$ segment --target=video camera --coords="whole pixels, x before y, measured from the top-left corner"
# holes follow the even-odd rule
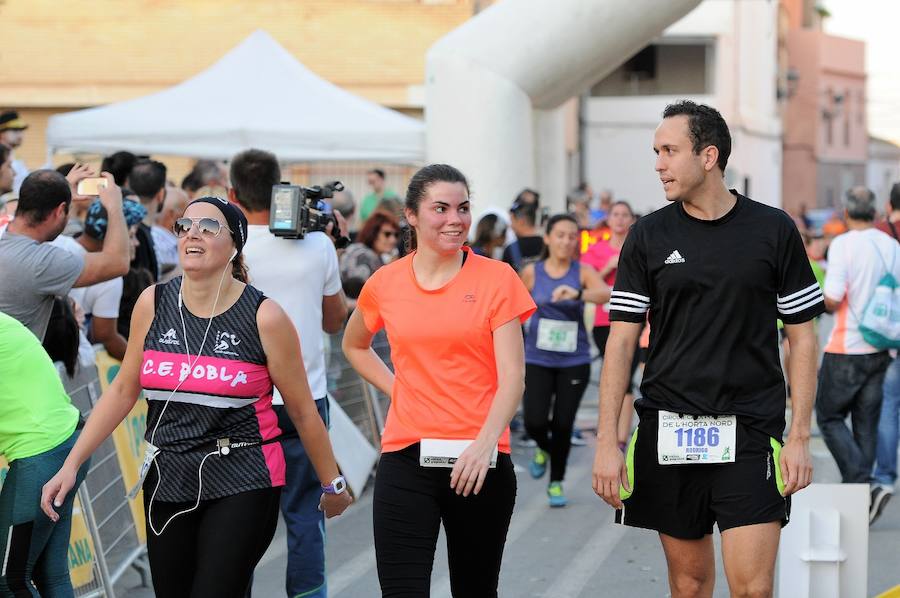
[[[341,191],[345,188],[339,180],[309,188],[283,182],[272,187],[269,230],[276,236],[291,239],[301,239],[310,232],[318,231],[327,232],[327,224],[334,223],[330,233],[338,249],[345,247],[351,241],[341,230],[329,204],[325,200],[333,197],[335,191]]]

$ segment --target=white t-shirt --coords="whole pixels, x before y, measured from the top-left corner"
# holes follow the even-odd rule
[[[824,352],[838,354],[870,354],[879,351],[864,341],[858,329],[859,320],[879,281],[889,268],[895,277],[900,281],[900,245],[891,237],[876,229],[870,229],[849,231],[835,238],[829,246],[824,293],[828,299],[842,302],[835,314],[835,323]]]
[[[271,234],[266,225],[250,225],[248,229],[248,239],[243,251],[251,284],[282,307],[297,329],[301,342],[304,364],[313,398],[320,399],[326,396],[327,388],[322,323],[322,307],[323,297],[337,294],[342,289],[337,256],[333,243],[323,232],[308,233],[304,239],[293,240],[278,238]],[[276,393],[273,403],[282,404],[280,396]]]
[[[166,281],[174,276],[165,276],[165,274],[170,274],[178,269],[179,264],[177,243],[178,239],[172,232],[158,225],[151,226],[151,234],[158,263]]]

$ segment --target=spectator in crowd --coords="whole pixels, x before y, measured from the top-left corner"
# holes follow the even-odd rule
[[[212,160],[198,160],[191,171],[182,181],[182,189],[186,191],[190,199],[203,196],[204,188],[208,188],[216,196],[228,187],[228,173],[223,168],[222,163]]]
[[[876,202],[874,194],[864,187],[854,187],[845,194],[844,203],[848,232],[838,236],[832,241],[829,250],[824,292],[827,311],[835,313],[835,321],[820,367],[815,405],[818,424],[827,445],[839,468],[844,483],[871,483],[877,440],[877,429],[882,400],[882,388],[890,357],[887,351],[877,349],[865,340],[860,330],[860,319],[877,285],[887,270],[900,280],[900,244],[875,228]],[[852,422],[852,432],[844,422],[849,414]]]
[[[86,475],[89,465],[87,461],[74,471],[72,490],[57,507],[58,519],[52,521],[40,511],[40,499],[43,486],[60,467],[80,434],[80,414],[67,395],[55,366],[35,336],[16,319],[0,312],[0,413],[0,453],[11,463],[0,494],[0,596],[74,596],[68,568],[68,553],[72,508],[76,490]]]
[[[67,163],[57,167],[56,171],[66,177],[70,182],[70,186],[73,192],[73,201],[70,208],[67,224],[62,234],[68,236],[76,236],[83,231],[84,219],[88,208],[96,196],[87,196],[81,197],[76,195],[76,185],[71,182],[76,181],[86,176],[94,176],[95,174],[92,168],[85,164]]]
[[[482,216],[476,227],[475,238],[471,245],[473,252],[480,255],[492,258],[497,258],[496,252],[502,248],[505,242],[507,226],[505,222],[496,214],[489,213]]]
[[[157,261],[161,274],[160,281],[168,281],[180,274],[177,245],[177,238],[173,232],[174,221],[183,214],[189,200],[186,192],[178,187],[167,185],[165,193],[165,200],[156,221],[151,230]]]
[[[520,198],[515,201],[510,208],[511,222],[511,227],[516,236],[516,241],[507,246],[503,253],[503,261],[511,265],[516,271],[520,271],[527,264],[538,260],[544,248],[544,241],[536,226],[538,203],[523,201],[521,196],[532,193],[527,190],[520,193]]]
[[[379,168],[371,169],[367,174],[367,181],[373,192],[368,194],[362,199],[359,210],[360,223],[365,222],[368,218],[378,207],[381,201],[387,198],[397,198],[397,194],[393,190],[386,188],[385,171]]]
[[[12,165],[12,151],[6,145],[0,144],[0,196],[13,191],[13,187],[15,175]]]
[[[278,303],[298,331],[306,376],[320,417],[328,425],[328,404],[323,330],[332,335],[341,330],[347,316],[347,308],[341,286],[337,254],[331,237],[322,232],[309,232],[301,239],[285,239],[274,236],[268,229],[272,186],[281,182],[281,171],[275,154],[251,148],[236,155],[231,162],[229,200],[240,208],[250,222],[244,255],[254,286]],[[318,507],[322,489],[305,447],[298,437],[280,394],[275,393],[273,404],[279,426],[283,431],[281,444],[288,467],[280,505],[286,525],[288,545],[286,589],[288,597],[324,598],[327,594],[324,545],[324,517]]]
[[[881,514],[888,501],[893,495],[897,478],[898,448],[900,441],[900,356],[895,356],[886,372],[883,388],[883,400],[878,425],[875,467],[873,475],[874,481],[871,498],[870,513],[870,524],[874,522]],[[895,183],[891,189],[886,221],[878,224],[878,228],[899,242],[898,229],[900,221],[900,183]]]
[[[392,213],[377,210],[367,219],[354,242],[345,249],[340,259],[340,273],[345,294],[354,301],[358,296],[363,284],[376,270],[396,257],[399,234],[399,223]]]
[[[127,343],[126,338],[118,332],[118,320],[123,287],[123,278],[119,277],[70,291],[69,295],[85,313],[85,337],[89,342],[102,344],[109,355],[115,359],[123,360]],[[83,258],[85,255],[102,251],[108,227],[108,214],[98,199],[89,206],[84,225],[84,232],[75,239],[61,234],[53,244]],[[133,247],[137,227],[146,213],[146,209],[140,204],[131,200],[123,200],[123,211]]]
[[[591,197],[587,192],[586,184],[582,184],[571,192],[567,198],[568,210],[575,218],[580,230],[588,230],[592,228],[594,223],[592,218],[590,206]]]
[[[164,164],[155,160],[143,159],[136,162],[131,171],[128,178],[128,188],[135,194],[146,211],[143,221],[137,228],[137,235],[138,245],[135,258],[130,265],[134,268],[143,268],[150,272],[154,282],[159,279],[161,272],[153,240],[152,229],[157,217],[163,206],[166,192],[166,176],[167,170]]]
[[[8,148],[12,154],[22,143],[24,139],[24,131],[28,128],[28,124],[23,121],[15,111],[5,111],[0,114],[0,143]],[[29,170],[23,161],[11,155],[10,159],[14,175],[12,190],[17,193],[19,192],[21,185],[25,178],[29,174]]]
[[[530,188],[524,188],[517,196],[513,204],[529,205],[534,206],[537,210],[540,206],[540,193]]]
[[[65,371],[69,378],[74,377],[81,357],[81,340],[83,336],[75,313],[76,309],[75,302],[69,297],[55,297],[50,319],[43,343],[43,347],[53,362],[60,362],[64,365]],[[96,357],[91,347],[89,351],[82,363],[93,365]]]
[[[352,192],[346,188],[342,191],[335,191],[333,197],[330,201],[334,210],[341,213],[346,223],[347,231],[345,231],[348,237],[355,242],[359,225],[357,217],[356,204]]]
[[[65,228],[72,199],[72,191],[66,178],[52,170],[39,170],[30,174],[23,182],[15,219],[8,226],[0,239],[0,269],[3,273],[3,283],[0,287],[0,310],[24,323],[39,339],[43,339],[52,309],[53,297],[65,295],[74,287],[79,288],[121,276],[127,272],[128,246],[128,232],[123,215],[121,190],[114,183],[110,174],[104,173],[110,184],[100,191],[100,200],[108,212],[109,227],[102,251],[79,257],[50,244]]]
[[[130,152],[124,151],[118,151],[104,158],[101,164],[101,171],[108,172],[112,174],[116,184],[123,188],[123,195],[129,195],[126,184],[131,171],[138,159],[135,155]]]

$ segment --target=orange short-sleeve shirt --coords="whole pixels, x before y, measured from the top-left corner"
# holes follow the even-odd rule
[[[420,288],[413,271],[411,254],[376,271],[363,287],[357,302],[370,333],[385,328],[390,346],[395,375],[390,407],[382,439],[382,452],[400,450],[425,438],[452,439],[474,439],[485,422],[498,386],[492,331],[515,318],[523,322],[537,309],[531,296],[512,268],[506,263],[479,256],[464,248],[468,255],[459,273],[444,286],[433,291]],[[499,441],[499,451],[510,453],[508,428]]]

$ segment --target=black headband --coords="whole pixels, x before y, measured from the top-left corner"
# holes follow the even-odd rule
[[[232,238],[239,256],[246,242],[248,231],[248,222],[245,216],[241,210],[226,200],[218,197],[208,196],[192,200],[188,206],[198,203],[207,203],[216,207],[223,213],[231,233]]]

